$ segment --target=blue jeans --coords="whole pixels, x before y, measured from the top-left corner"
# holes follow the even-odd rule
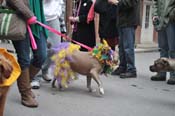
[[[164,29],[160,31],[158,31],[158,43],[160,50],[160,57],[173,58],[175,58],[175,23],[169,23],[167,27]],[[174,72],[170,72],[170,77],[171,77],[175,78],[175,72],[173,71]],[[161,76],[166,76],[166,72],[161,72],[161,74],[160,72]]]
[[[128,72],[134,72],[134,73],[136,72],[135,61],[135,54],[134,50],[135,40],[135,27],[126,27],[122,28],[119,28],[119,59],[120,61],[119,68],[121,68],[127,71]]]
[[[28,35],[27,33],[26,35],[26,39],[23,40],[13,41],[13,44],[17,54],[18,61],[22,70],[24,70],[24,69],[29,67],[30,65],[31,64],[37,68],[41,68],[41,67],[45,60],[47,55],[46,48],[46,39],[42,32],[41,31],[40,36],[39,40],[38,38],[35,39],[37,46],[37,50],[33,50],[32,48],[32,51],[33,53],[31,58],[30,53],[30,49],[31,45],[30,43],[30,39]]]

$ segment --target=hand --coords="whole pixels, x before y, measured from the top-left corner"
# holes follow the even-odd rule
[[[34,24],[38,21],[37,20],[36,16],[34,16],[32,17],[27,20],[27,24]]]
[[[157,16],[153,16],[152,20],[153,22],[158,19],[160,18]]]
[[[120,0],[108,0],[109,3],[113,4],[118,5],[119,1]]]
[[[160,21],[158,16],[153,16],[152,21],[154,26],[155,26],[159,25]]]
[[[79,17],[76,17],[70,16],[69,19],[71,22],[79,22]]]

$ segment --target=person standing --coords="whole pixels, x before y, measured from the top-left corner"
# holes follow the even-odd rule
[[[158,33],[158,45],[160,49],[160,57],[173,58],[175,58],[175,0],[153,0],[153,18],[152,16],[153,24],[155,29]],[[165,81],[166,79],[166,72],[160,72],[150,78],[152,79],[150,80],[155,81]],[[173,71],[171,72],[170,73],[170,77],[167,82],[167,84],[175,84],[175,72]]]
[[[93,4],[93,1],[91,0],[76,0],[75,7],[75,11],[77,12],[73,13],[73,16],[70,16],[69,19],[71,23],[72,25],[73,23],[73,30],[72,39],[86,45],[90,47],[94,47],[96,43],[95,36],[95,29],[94,20],[93,20],[88,23],[87,22],[87,17],[92,4]],[[86,49],[82,47],[81,47],[80,51],[87,51],[87,49]]]
[[[117,17],[117,15],[113,15],[117,12],[117,6],[112,4],[108,3],[108,0],[97,0],[94,7],[95,12],[99,13],[98,14],[98,19],[99,17],[98,21],[99,29],[96,30],[98,31],[101,42],[104,38],[112,49],[113,50],[115,51],[115,48],[118,43],[118,29],[116,25]]]
[[[37,31],[38,33],[34,33],[35,39],[36,37],[37,50],[31,50],[33,51],[32,60],[30,57],[30,40],[28,34],[26,34],[26,38],[24,40],[20,40],[12,41],[13,44],[16,51],[19,64],[22,71],[18,79],[17,78],[17,83],[18,89],[21,95],[21,104],[27,107],[38,107],[38,104],[36,100],[35,101],[35,96],[33,92],[31,90],[30,81],[30,77],[32,77],[38,72],[42,65],[45,60],[46,56],[46,40],[44,37],[46,36],[42,33],[39,33],[42,31],[41,27],[40,30]],[[31,3],[31,1],[25,0],[6,0],[8,6],[16,11],[18,11],[19,15],[21,15],[27,23],[35,25],[34,23],[36,23],[36,19],[40,20],[40,16],[36,18],[33,13],[30,9],[29,7],[29,3]],[[38,12],[42,11],[41,10],[41,7],[37,6],[37,4],[33,3],[34,7],[37,8]],[[37,2],[41,3],[41,0],[34,1]]]
[[[114,4],[118,6],[118,21],[117,25],[119,28],[119,57],[120,63],[118,68],[112,72],[112,75],[120,75],[120,78],[136,78],[137,76],[137,72],[135,64],[135,54],[134,50],[135,42],[135,31],[137,27],[140,23],[140,0],[108,0],[108,2]]]
[[[32,88],[35,89],[39,89],[40,87],[40,81],[41,77],[45,80],[45,81],[50,82],[52,78],[48,76],[48,71],[51,64],[51,60],[50,57],[52,56],[52,52],[51,48],[57,45],[61,42],[61,37],[58,35],[52,32],[49,32],[48,34],[47,43],[49,47],[48,47],[47,51],[48,55],[46,60],[42,67],[41,73],[42,73],[40,76],[40,73],[35,76],[31,83]],[[44,15],[48,26],[49,26],[55,29],[60,32],[60,23],[59,19],[62,13],[62,10],[63,0],[43,0]]]

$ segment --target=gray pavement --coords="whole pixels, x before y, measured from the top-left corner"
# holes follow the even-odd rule
[[[58,89],[52,89],[50,84],[42,81],[40,90],[33,90],[37,97],[36,98],[39,103],[39,108],[29,108],[25,107],[20,104],[20,98],[19,93],[17,89],[16,83],[12,86],[9,92],[4,116],[175,116],[175,86],[171,85],[167,85],[166,82],[156,82],[150,81],[150,76],[155,74],[149,71],[149,65],[153,63],[153,61],[159,57],[159,53],[155,51],[144,52],[146,51],[136,53],[136,65],[138,74],[138,78],[128,79],[121,79],[117,76],[113,76],[109,75],[108,77],[101,76],[105,91],[105,95],[103,97],[99,97],[97,93],[91,93],[87,92],[86,85],[86,81],[84,76],[80,76],[79,79],[71,83],[68,88],[63,91],[58,91]],[[96,83],[93,82],[92,84],[95,89],[96,87]]]

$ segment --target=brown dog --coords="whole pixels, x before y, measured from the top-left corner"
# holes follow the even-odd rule
[[[155,72],[162,72],[175,71],[175,59],[162,58],[158,58],[160,59],[155,60],[153,65],[150,66],[150,71]]]
[[[91,79],[95,80],[98,86],[100,95],[103,95],[104,93],[104,91],[101,80],[100,81],[99,75],[102,71],[103,69],[105,73],[106,72],[105,70],[107,69],[104,69],[110,65],[106,65],[108,61],[109,62],[113,62],[113,53],[112,56],[109,55],[111,51],[111,48],[109,46],[105,45],[100,47],[102,48],[101,49],[100,53],[104,55],[105,56],[109,56],[107,60],[97,58],[95,54],[94,57],[92,52],[85,52],[77,50],[73,51],[72,54],[67,54],[65,55],[65,59],[70,59],[70,58],[72,59],[68,61],[68,63],[70,66],[70,70],[73,70],[71,71],[84,75],[88,76],[87,77],[87,87],[90,92],[94,91],[93,90],[91,87]],[[55,78],[52,83],[52,87],[55,87],[55,84],[56,78]],[[64,61],[62,60],[60,60],[60,63],[57,59],[57,64],[59,64]],[[60,88],[62,87],[61,82],[59,86]],[[67,51],[65,53],[69,52],[68,51],[67,49],[63,49]],[[61,75],[60,73],[61,71],[59,72],[57,72]],[[69,68],[65,69],[67,70],[68,69],[69,71]],[[61,67],[57,67],[57,69],[59,68]],[[64,73],[65,71],[65,70],[63,71]],[[71,76],[69,75],[68,75],[66,76]],[[57,54],[59,54],[58,52]]]
[[[21,72],[20,66],[19,65],[16,59],[13,55],[6,51],[8,50],[1,48],[0,49],[0,116],[3,116],[4,109],[7,95],[9,88],[17,79],[19,76]]]
[[[9,78],[12,71],[13,70],[11,64],[10,65],[9,61],[6,60],[5,57],[3,57],[0,53],[0,84],[4,83],[4,79],[5,80]],[[0,116],[3,116],[3,113],[6,99],[8,90],[9,90],[9,86],[3,86],[1,87],[0,88]]]

